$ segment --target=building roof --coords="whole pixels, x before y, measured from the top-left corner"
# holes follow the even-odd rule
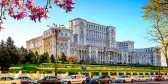
[[[87,23],[95,24],[100,26],[109,27],[116,28],[112,26],[107,26],[93,22],[85,20],[85,19],[80,18],[76,18],[74,19],[69,21],[69,22],[75,20],[83,20],[89,22]]]

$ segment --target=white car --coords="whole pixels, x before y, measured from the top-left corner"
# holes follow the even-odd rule
[[[115,79],[116,84],[117,83],[121,83],[134,82],[134,80],[132,76],[125,75],[121,75],[123,76],[120,76],[116,78]]]
[[[164,78],[167,82],[168,80],[168,76],[167,74]]]
[[[64,84],[80,84],[78,83],[83,84],[85,84],[86,79],[85,75],[71,75],[67,77],[67,78],[62,80],[61,83]]]

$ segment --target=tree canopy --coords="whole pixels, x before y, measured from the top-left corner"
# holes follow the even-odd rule
[[[49,14],[48,14],[50,10],[51,8],[52,10],[52,5],[53,3],[57,6],[63,9],[67,12],[69,12],[74,8],[73,5],[75,4],[73,0],[45,0],[46,5],[42,5],[42,6],[36,4],[35,1],[36,0],[1,0],[0,3],[0,9],[1,7],[0,14],[0,30],[3,29],[2,24],[3,24],[3,20],[6,20],[6,16],[7,14],[11,17],[17,20],[20,20],[26,17],[27,17],[31,18],[29,19],[35,22],[38,20],[40,22],[42,18],[46,18],[45,19],[49,18]],[[45,1],[44,0],[42,1],[41,2]]]
[[[149,33],[149,40],[153,41],[159,44],[160,48],[166,59],[167,66],[168,64],[168,52],[167,54],[168,46],[168,11],[167,13],[168,7],[168,0],[150,0],[149,4],[148,4],[143,7],[144,11],[144,15],[143,17],[144,19],[149,21],[151,25],[150,25],[148,33]]]

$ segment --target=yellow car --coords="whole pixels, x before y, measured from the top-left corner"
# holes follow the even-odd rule
[[[14,80],[14,78],[10,77],[0,77],[0,84],[21,84],[20,80]]]

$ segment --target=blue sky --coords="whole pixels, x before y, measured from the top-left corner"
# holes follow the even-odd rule
[[[95,22],[101,24],[115,26],[116,28],[116,35],[117,33],[116,39],[119,41],[127,40],[131,40],[135,41],[135,47],[137,48],[150,47],[154,45],[152,42],[147,42],[149,41],[145,38],[147,35],[147,29],[149,25],[148,22],[143,20],[141,16],[143,15],[143,13],[142,6],[148,3],[148,0],[75,0],[76,4],[75,3],[75,8],[72,12],[68,13],[66,13],[61,9],[55,6],[54,7],[51,11],[50,14],[50,18],[46,20],[45,19],[40,23],[33,23],[35,22],[29,20],[29,18],[26,18],[20,21],[13,20],[13,19],[9,17],[5,22],[4,26],[5,28],[4,30],[0,32],[0,39],[5,39],[9,36],[10,36],[15,40],[15,44],[18,46],[26,46],[26,45],[25,41],[34,37],[41,35],[44,30],[48,29],[49,28],[45,26],[48,25],[52,24],[53,22],[57,24],[62,24],[67,25],[69,20],[76,18],[81,18],[86,19],[89,21]],[[39,4],[43,4],[46,2],[42,2]],[[40,0],[36,0],[37,3]]]
[[[15,44],[18,46],[26,46],[26,45],[25,41],[34,37],[41,35],[44,30],[48,29],[49,28],[45,26],[48,25],[52,24],[53,22],[57,24],[62,24],[67,25],[69,20],[76,18],[82,18],[87,20],[90,21],[105,25],[115,26],[116,28],[116,38],[118,41],[131,40],[135,41],[135,47],[137,48],[150,47],[154,45],[153,43],[148,41],[145,37],[147,36],[147,29],[149,25],[148,22],[143,20],[141,16],[143,15],[143,13],[142,6],[148,3],[148,0],[75,0],[76,4],[75,3],[75,8],[72,12],[68,13],[66,13],[61,9],[55,6],[54,7],[51,11],[50,14],[50,18],[46,20],[45,19],[40,23],[33,23],[35,22],[29,20],[29,18],[26,18],[20,21],[13,20],[11,17],[7,18],[4,25],[5,29],[0,32],[0,39],[5,39],[9,36],[10,36],[15,40]],[[40,4],[45,4],[45,2],[41,2]],[[37,3],[40,0],[36,0]]]

